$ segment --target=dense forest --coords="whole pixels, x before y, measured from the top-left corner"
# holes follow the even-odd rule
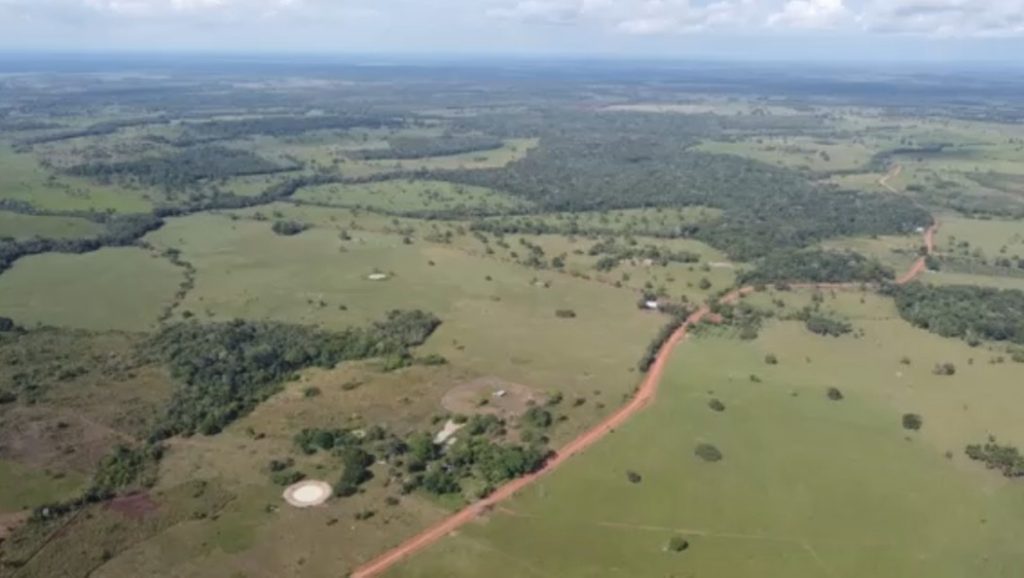
[[[441,156],[446,156],[501,148],[504,144],[502,140],[494,137],[483,135],[445,135],[439,138],[419,137],[394,137],[388,139],[388,148],[356,150],[349,154],[350,157],[368,160],[379,159],[412,159]]]
[[[280,389],[281,383],[299,370],[312,366],[331,367],[342,361],[378,357],[409,357],[409,348],[423,343],[441,322],[433,315],[420,311],[392,311],[386,319],[364,328],[354,328],[339,332],[328,332],[306,326],[264,322],[235,321],[226,323],[206,324],[188,322],[167,326],[152,338],[151,348],[170,366],[173,376],[183,384],[171,401],[165,420],[154,434],[156,440],[174,435],[195,433],[214,434]]]
[[[738,282],[743,285],[754,284],[762,285],[784,283],[822,283],[881,282],[895,278],[894,272],[877,261],[853,252],[841,252],[818,250],[801,250],[797,251],[780,251],[758,260],[754,269],[741,274]]]
[[[434,178],[490,187],[524,197],[551,211],[580,211],[665,206],[703,205],[724,210],[722,219],[678,230],[679,236],[693,236],[727,252],[735,259],[748,260],[781,249],[805,247],[828,238],[851,235],[905,234],[932,223],[929,214],[906,198],[824,189],[811,185],[800,173],[738,157],[690,151],[687,143],[678,140],[662,142],[649,137],[618,137],[593,142],[554,137],[543,139],[541,148],[531,151],[524,159],[503,169],[452,171],[437,173]]]
[[[198,144],[237,139],[255,135],[282,136],[296,135],[318,130],[344,130],[356,128],[400,128],[406,123],[400,118],[384,115],[354,115],[266,116],[234,120],[215,120],[204,122],[184,124],[185,129],[179,137],[169,139],[157,137],[157,141],[165,141],[178,146],[190,146]]]
[[[892,288],[898,310],[903,318],[917,326],[946,337],[958,337],[976,343],[980,340],[1007,341],[1024,345],[1024,291],[971,286],[934,286],[918,283]]]
[[[102,182],[110,182],[116,180],[136,182],[142,185],[158,187],[171,191],[185,189],[204,179],[224,179],[235,176],[267,174],[295,170],[296,166],[283,166],[263,158],[249,151],[217,146],[200,146],[186,149],[168,156],[109,163],[88,163],[71,167],[66,171],[72,175],[94,178]]]

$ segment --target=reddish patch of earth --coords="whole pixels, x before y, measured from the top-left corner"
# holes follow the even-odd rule
[[[152,499],[147,493],[139,493],[118,497],[111,500],[106,504],[106,508],[114,511],[130,519],[140,519],[157,512],[159,508],[159,504]]]

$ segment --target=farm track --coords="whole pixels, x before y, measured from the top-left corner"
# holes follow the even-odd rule
[[[351,578],[369,578],[380,575],[404,559],[432,545],[464,525],[493,510],[498,505],[538,479],[556,469],[569,459],[585,450],[620,426],[654,400],[669,358],[679,344],[686,339],[692,327],[712,315],[710,306],[704,305],[688,317],[685,322],[663,345],[644,379],[628,403],[596,426],[565,445],[538,471],[505,484],[490,495],[464,508],[358,568],[351,574]],[[926,270],[925,256],[921,256],[895,283],[902,285],[910,283]],[[861,287],[858,283],[824,283],[820,284],[794,284],[794,289],[847,289]],[[743,296],[753,292],[755,287],[747,286],[735,290],[721,297],[719,303],[734,304]],[[934,238],[939,226],[937,221],[924,232],[923,238],[927,256],[934,252]],[[882,184],[888,188],[887,179],[883,178]]]

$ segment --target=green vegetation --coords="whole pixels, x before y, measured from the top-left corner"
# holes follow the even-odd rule
[[[433,180],[389,179],[364,183],[346,184],[331,184],[299,189],[294,198],[299,201],[334,206],[359,208],[401,215],[434,218],[453,218],[523,211],[530,204],[510,196],[501,194],[489,188]]]
[[[973,444],[966,447],[966,455],[972,460],[984,462],[987,468],[998,470],[1006,477],[1015,478],[1024,476],[1024,458],[1016,447],[998,444],[994,441],[989,441],[983,445]]]
[[[165,419],[153,435],[157,440],[184,433],[188,435],[198,432],[208,435],[215,434],[280,389],[281,382],[298,370],[311,366],[330,367],[342,361],[375,357],[408,357],[410,347],[422,344],[441,322],[435,317],[421,311],[392,311],[385,320],[368,327],[332,333],[301,326],[272,323],[234,322],[206,325],[193,322],[169,326],[154,337],[152,346],[168,363],[174,376],[184,384],[172,399]]]
[[[838,252],[815,250],[805,251],[786,251],[773,254],[757,262],[756,268],[740,276],[740,284],[821,283],[879,282],[893,279],[894,272],[877,261],[852,252]]]
[[[981,340],[1007,341],[1020,344],[1024,343],[1024,291],[987,288],[968,286],[933,286],[916,283],[894,290],[895,300],[901,316],[912,324],[946,337],[958,337],[973,342]]]

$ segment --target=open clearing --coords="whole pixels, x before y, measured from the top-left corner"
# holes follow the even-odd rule
[[[1024,564],[1024,554],[1014,540],[1016,522],[1024,512],[1024,490],[962,456],[963,445],[983,440],[991,431],[1010,444],[1024,442],[1024,429],[1012,408],[1020,365],[988,365],[978,350],[913,329],[894,317],[891,304],[877,297],[840,294],[829,306],[852,317],[866,337],[821,338],[792,322],[773,324],[753,343],[717,338],[699,338],[677,350],[656,404],[584,454],[528,488],[481,524],[472,524],[388,574],[392,576],[474,576],[481,575],[592,576],[614,568],[623,576],[684,574],[718,576],[864,576],[901,578],[908,575],[1006,577]],[[705,463],[692,454],[697,443],[714,443],[726,457],[719,463]],[[924,416],[925,428],[909,436],[900,426],[900,414],[912,411]],[[663,544],[674,534],[684,535],[692,545],[683,555],[662,552]],[[931,366],[942,359],[965,369],[952,378],[932,375]],[[824,395],[830,385],[841,389],[847,399],[834,403]],[[712,396],[725,402],[722,414],[707,409]],[[767,367],[762,360],[768,351],[779,356],[780,365]],[[625,470],[641,473],[639,485],[628,482]],[[899,364],[902,354],[914,360],[909,367]],[[760,375],[762,383],[751,382],[750,374]]]
[[[69,217],[29,215],[4,211],[0,211],[0,237],[10,237],[21,240],[36,237],[61,239],[68,238],[94,237],[103,231],[103,226],[88,219]]]
[[[316,227],[293,237],[275,236],[267,222],[228,219],[220,216],[200,215],[171,220],[164,228],[145,237],[158,248],[175,247],[196,267],[196,285],[178,309],[208,320],[265,319],[340,328],[376,320],[394,308],[419,308],[434,312],[445,321],[421,351],[444,355],[452,364],[482,375],[497,375],[512,382],[525,383],[546,392],[552,389],[596,399],[586,410],[598,416],[615,406],[638,378],[635,365],[652,334],[666,321],[662,316],[637,310],[634,292],[549,271],[538,271],[512,263],[475,256],[450,246],[419,241],[407,246],[400,236],[370,232],[353,233],[350,241],[339,240],[337,229]],[[391,276],[386,282],[371,281],[366,276],[378,270]],[[554,313],[560,309],[573,309],[578,317],[560,320]]]
[[[143,191],[133,191],[110,185],[101,186],[83,179],[67,177],[57,177],[51,180],[48,171],[41,167],[35,157],[28,153],[16,153],[7,145],[0,142],[0,198],[28,203],[40,209],[68,211],[72,210],[129,212],[144,212],[152,209],[153,205]]]
[[[147,330],[153,327],[164,307],[170,304],[182,278],[182,271],[163,258],[137,248],[105,248],[98,251],[78,255],[53,253],[22,258],[0,277],[0,315],[8,316],[24,326],[47,325],[87,329]]]
[[[332,184],[303,188],[294,195],[295,200],[337,206],[362,208],[387,212],[456,211],[505,212],[519,210],[530,205],[524,201],[483,187],[455,184],[442,181],[397,179],[363,184]]]
[[[545,401],[545,396],[537,394],[527,386],[509,382],[493,377],[486,377],[456,386],[446,393],[442,401],[442,407],[455,414],[470,415],[476,413],[493,413],[507,419],[518,417],[532,405],[542,405]]]

